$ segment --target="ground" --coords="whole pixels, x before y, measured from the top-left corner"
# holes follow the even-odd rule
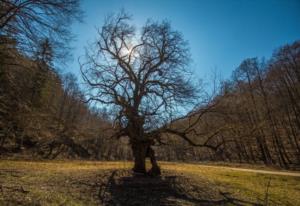
[[[237,168],[231,168],[224,166],[210,166],[204,165],[160,162],[163,172],[162,176],[153,178],[141,176],[133,176],[130,170],[132,163],[128,162],[103,162],[81,161],[53,161],[45,162],[0,160],[0,205],[114,205],[119,206],[136,205],[181,205],[185,206],[194,205],[300,205],[300,173],[271,171],[265,174],[265,170],[245,170]]]

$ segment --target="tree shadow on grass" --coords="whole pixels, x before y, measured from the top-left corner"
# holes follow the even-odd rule
[[[200,185],[183,176],[165,175],[153,178],[144,176],[132,176],[128,175],[124,176],[118,174],[118,171],[113,171],[109,177],[100,186],[98,196],[103,205],[128,206],[151,206],[192,205],[261,205],[255,203],[231,197],[229,193],[223,193],[216,189],[211,185],[203,184],[205,185]]]

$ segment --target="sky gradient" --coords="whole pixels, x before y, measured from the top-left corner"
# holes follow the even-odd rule
[[[212,70],[217,69],[223,78],[229,78],[232,72],[240,63],[244,59],[250,57],[264,57],[269,58],[275,49],[285,44],[300,40],[300,0],[201,0],[84,0],[82,3],[82,8],[85,13],[84,23],[77,23],[72,26],[72,31],[76,36],[76,40],[73,44],[73,51],[74,61],[69,64],[67,71],[74,73],[81,79],[77,61],[78,57],[84,54],[84,48],[88,43],[96,39],[97,35],[96,28],[101,28],[104,19],[108,14],[119,11],[123,8],[127,12],[133,15],[133,22],[138,28],[144,25],[148,18],[159,21],[164,20],[169,20],[173,29],[177,30],[183,34],[185,40],[189,42],[192,58],[191,67],[198,78],[209,79]]]

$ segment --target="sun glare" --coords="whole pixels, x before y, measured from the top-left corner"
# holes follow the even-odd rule
[[[121,50],[121,55],[125,57],[136,58],[138,57],[138,53],[136,48],[134,47],[139,43],[135,40],[132,40],[128,45],[123,47]]]

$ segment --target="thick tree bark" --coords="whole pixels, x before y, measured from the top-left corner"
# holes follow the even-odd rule
[[[132,144],[132,149],[134,160],[134,164],[133,171],[136,173],[141,173],[145,174],[146,172],[146,164],[145,162],[148,145],[148,143],[135,142],[130,144]]]
[[[141,174],[145,174],[147,173],[146,168],[146,158],[149,157],[152,165],[152,167],[148,172],[149,175],[152,176],[159,176],[161,173],[160,167],[158,165],[156,159],[154,150],[151,148],[151,144],[148,142],[135,142],[137,143],[132,143],[132,150],[134,158],[134,164],[133,171],[138,174],[141,173]]]

